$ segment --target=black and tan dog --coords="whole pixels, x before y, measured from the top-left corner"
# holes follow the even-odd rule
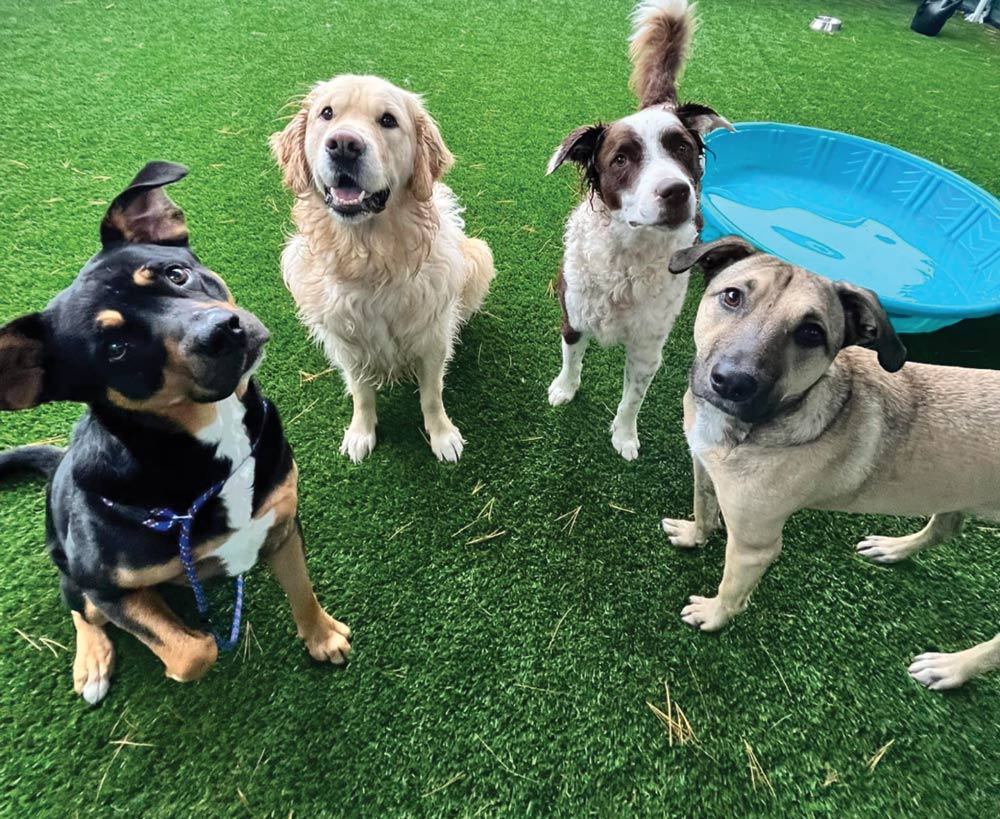
[[[167,676],[183,682],[200,678],[217,659],[217,642],[209,633],[189,629],[166,605],[155,587],[185,579],[177,531],[186,530],[197,578],[240,575],[263,557],[287,594],[299,632],[313,658],[342,663],[349,652],[349,629],[320,608],[307,573],[297,512],[297,469],[276,410],[265,401],[251,377],[269,333],[253,315],[236,307],[224,282],[191,253],[184,216],[161,189],[187,174],[182,166],[156,161],[147,165],[110,206],[101,225],[102,249],[84,267],[74,282],[41,312],[21,317],[0,328],[0,410],[20,410],[59,400],[84,402],[89,408],[74,430],[69,448],[26,446],[0,455],[0,475],[26,467],[49,475],[46,539],[78,634],[73,687],[90,704],[107,694],[115,653],[104,627],[109,621],[140,639],[164,662]]]

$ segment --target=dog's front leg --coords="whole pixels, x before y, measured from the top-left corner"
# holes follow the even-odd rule
[[[622,398],[611,426],[612,442],[615,449],[626,461],[637,459],[640,446],[637,431],[637,418],[647,390],[661,363],[662,342],[653,345],[639,344],[628,345]]]
[[[188,682],[200,679],[216,662],[218,651],[214,638],[208,634],[189,629],[166,604],[158,592],[151,588],[142,588],[115,600],[95,599],[88,593],[97,608],[114,624],[133,635],[154,652],[164,664],[166,676],[180,682]]]
[[[446,345],[442,344],[439,348],[424,353],[418,364],[418,379],[421,407],[425,428],[429,436],[432,450],[440,461],[457,462],[461,457],[465,441],[457,427],[452,423],[445,411],[443,404],[443,381],[447,355]]]
[[[343,664],[351,650],[349,639],[351,632],[350,628],[327,614],[317,600],[306,566],[300,522],[296,519],[289,527],[289,532],[283,543],[266,559],[275,577],[288,598],[299,637],[304,640],[310,655],[317,660]]]
[[[1000,633],[992,639],[963,651],[951,653],[939,653],[929,652],[916,657],[908,670],[911,677],[931,690],[946,690],[959,687],[972,678],[989,672],[1000,667]]]
[[[716,597],[709,598],[692,596],[681,613],[682,620],[703,631],[714,631],[720,629],[745,609],[750,595],[767,569],[779,555],[782,547],[781,533],[783,522],[762,525],[759,521],[747,526],[741,526],[740,519],[732,520],[727,516],[728,537],[723,577]]]
[[[354,378],[345,372],[345,376],[353,403],[353,414],[350,426],[345,431],[340,452],[346,455],[356,464],[369,455],[375,446],[377,417],[376,410],[376,393],[374,387],[363,381]]]
[[[697,456],[693,456],[694,488],[694,521],[664,518],[661,523],[663,529],[672,545],[682,548],[695,548],[703,545],[720,524],[719,507],[714,485],[708,473]]]

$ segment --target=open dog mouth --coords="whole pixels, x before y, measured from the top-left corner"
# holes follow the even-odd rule
[[[363,213],[379,213],[385,209],[390,193],[388,188],[372,193],[365,191],[352,176],[346,173],[338,173],[334,185],[325,188],[324,201],[327,207],[342,216],[351,216]]]

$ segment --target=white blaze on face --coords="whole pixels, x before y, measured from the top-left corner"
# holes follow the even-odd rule
[[[630,188],[621,192],[620,219],[634,226],[653,225],[661,222],[663,218],[662,202],[656,193],[668,183],[683,183],[689,187],[689,218],[693,217],[696,192],[689,174],[683,165],[669,153],[664,144],[664,135],[671,130],[683,130],[684,126],[675,114],[661,107],[650,107],[619,121],[631,127],[641,143],[643,150],[642,165],[636,180]]]

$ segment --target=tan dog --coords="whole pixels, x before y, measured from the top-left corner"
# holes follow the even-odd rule
[[[494,275],[492,255],[486,243],[465,236],[460,206],[451,190],[438,182],[454,161],[419,97],[376,77],[346,75],[315,85],[285,129],[271,138],[271,148],[284,173],[283,182],[298,198],[292,213],[297,230],[282,255],[282,276],[297,302],[302,319],[342,374],[354,401],[353,417],[340,450],[357,463],[374,448],[376,428],[375,392],[379,386],[409,377],[418,381],[425,426],[437,458],[456,462],[463,452],[464,438],[445,412],[442,396],[444,374],[460,326],[479,309]]]
[[[1000,521],[1000,372],[903,363],[906,355],[874,293],[843,282],[833,282],[756,250],[738,237],[728,237],[676,253],[670,269],[680,273],[700,264],[707,284],[695,322],[696,354],[684,403],[686,435],[695,463],[694,521],[663,519],[663,527],[673,545],[688,548],[702,545],[724,516],[728,535],[723,578],[716,598],[691,597],[682,612],[683,621],[704,631],[718,630],[745,608],[750,594],[782,548],[782,527],[791,514],[805,508],[912,516],[933,515],[924,530],[904,538],[869,537],[856,546],[860,555],[879,563],[894,563],[958,534],[966,514]],[[955,687],[1000,665],[1000,636],[964,652],[919,655],[908,670],[915,680],[935,690]]]

